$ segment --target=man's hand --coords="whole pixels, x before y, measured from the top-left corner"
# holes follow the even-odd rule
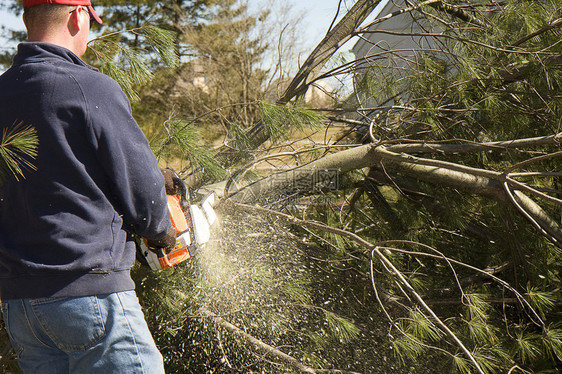
[[[164,253],[168,253],[172,251],[176,244],[176,230],[172,227],[167,234],[163,237],[157,240],[146,240],[148,248],[152,251],[158,254],[159,249],[163,249]]]
[[[177,174],[172,169],[168,168],[164,169],[160,169],[161,172],[164,178],[166,194],[169,195],[173,195],[177,194],[176,188],[176,184],[174,182],[174,178],[178,178]]]

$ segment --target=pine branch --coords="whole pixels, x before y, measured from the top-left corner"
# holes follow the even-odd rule
[[[308,83],[313,79],[315,74],[332,55],[348,40],[353,36],[353,31],[361,24],[380,2],[380,0],[358,0],[344,16],[328,33],[309,56],[291,82],[283,95],[278,102],[282,104],[288,103],[292,98],[303,93],[308,87]]]
[[[138,88],[148,83],[154,77],[149,64],[150,58],[154,58],[154,54],[168,66],[173,67],[178,66],[179,60],[175,46],[176,36],[174,32],[158,28],[148,24],[141,27],[107,34],[98,37],[89,42],[88,46],[98,60],[98,64],[103,72],[117,81],[129,98],[134,101],[139,100]],[[131,33],[144,38],[150,47],[151,51],[136,49],[121,42],[121,36],[126,33]]]
[[[405,154],[399,154],[389,151],[382,146],[380,149],[373,151],[380,156],[383,165],[389,164],[402,171],[411,170],[413,174],[426,181],[436,183],[443,181],[450,187],[457,187],[477,193],[494,197],[501,201],[505,200],[505,196],[496,191],[499,183],[507,183],[515,188],[529,192],[555,204],[562,205],[562,200],[552,197],[514,180],[510,178],[508,173],[502,173],[489,170],[470,167],[451,162],[429,159],[420,158]],[[562,153],[557,152],[550,156],[557,157],[562,156]],[[433,172],[435,179],[430,176]],[[409,163],[411,167],[407,166]]]
[[[435,4],[431,4],[431,6],[438,10],[444,11],[444,12],[452,15],[465,22],[475,24],[481,27],[486,27],[486,24],[479,19],[473,16],[456,6],[444,3],[443,1],[439,1],[439,2]]]
[[[409,143],[397,144],[391,144],[399,140],[388,143],[387,150],[398,153],[402,152],[409,153],[440,153],[445,154],[470,153],[484,151],[498,151],[510,149],[516,149],[534,147],[548,145],[555,145],[562,140],[562,133],[557,133],[559,134],[530,138],[478,143],[461,139],[457,140],[462,144],[454,144],[451,139],[444,142],[423,142],[409,141]]]
[[[273,174],[267,177],[233,191],[216,191],[220,196],[225,192],[236,202],[249,202],[267,198],[274,194],[280,195],[304,191],[295,191],[295,186],[303,185],[308,186],[316,173],[328,170],[336,170],[340,173],[345,173],[354,170],[381,165],[385,168],[400,172],[426,182],[459,189],[494,199],[500,202],[510,201],[534,224],[539,227],[554,244],[562,247],[562,227],[553,219],[536,203],[522,194],[518,194],[518,200],[513,199],[510,195],[509,190],[504,188],[504,184],[510,188],[525,191],[558,205],[562,205],[562,200],[550,196],[511,178],[505,173],[470,167],[450,162],[421,158],[410,155],[391,152],[385,147],[374,144],[368,144],[332,154],[302,166]]]
[[[510,46],[514,47],[517,47],[529,40],[543,33],[559,27],[562,26],[562,18],[560,18],[555,20],[547,25],[532,33],[522,38],[515,42]]]
[[[325,370],[315,369],[305,365],[293,357],[283,352],[278,349],[267,344],[244,331],[207,309],[203,307],[199,309],[198,314],[203,317],[211,319],[218,325],[224,328],[238,338],[254,347],[255,350],[266,357],[274,358],[278,362],[302,373],[339,373],[360,374],[348,371],[332,370]]]
[[[0,186],[6,181],[9,176],[14,175],[16,179],[25,178],[24,170],[37,170],[31,161],[37,156],[38,140],[36,130],[30,126],[26,126],[21,122],[3,130],[0,140]]]
[[[264,197],[273,192],[287,191],[287,186],[283,186],[282,181],[289,181],[293,184],[298,184],[299,179],[306,180],[313,173],[320,170],[337,170],[341,173],[368,167],[376,166],[382,163],[384,167],[404,172],[413,177],[432,183],[436,183],[490,197],[504,202],[507,198],[503,192],[502,183],[507,182],[516,188],[532,193],[556,204],[561,204],[560,200],[547,195],[529,187],[508,177],[503,173],[471,167],[449,162],[430,159],[425,159],[406,154],[400,154],[389,151],[389,147],[368,144],[343,151],[337,152],[300,167],[283,171],[272,175],[232,192],[230,196],[239,202],[254,201],[260,197]],[[292,181],[289,177],[293,177]]]
[[[527,309],[531,312],[532,316],[530,316],[538,326],[545,327],[544,323],[538,314],[523,296],[516,289],[511,286],[507,282],[496,276],[493,272],[486,269],[483,270],[468,264],[451,258],[445,257],[440,253],[436,254],[417,251],[418,252],[404,250],[391,247],[387,245],[399,243],[406,244],[417,244],[433,252],[437,252],[429,246],[418,243],[413,243],[409,241],[399,240],[388,240],[377,243],[380,248],[389,251],[413,256],[417,256],[431,258],[441,260],[445,259],[452,264],[460,266],[473,271],[484,278],[489,278],[514,294],[519,303],[527,307]]]
[[[224,177],[225,173],[220,164],[213,155],[210,147],[205,144],[199,128],[195,126],[192,122],[188,122],[176,117],[173,112],[168,119],[164,122],[163,126],[166,132],[167,136],[160,139],[154,144],[152,144],[153,151],[157,158],[163,157],[168,158],[173,156],[189,160],[190,164],[192,170],[201,169],[210,177],[218,179]]]
[[[252,206],[231,202],[227,200],[224,204],[230,204],[236,209],[241,209],[247,211],[258,212],[269,215],[273,215],[290,223],[337,234],[350,239],[365,248],[371,250],[371,256],[377,258],[389,272],[390,275],[400,284],[404,287],[406,295],[412,297],[433,319],[445,333],[463,352],[472,363],[479,374],[485,374],[472,354],[465,346],[462,342],[436,314],[427,304],[424,300],[415,290],[400,271],[392,264],[380,250],[380,246],[375,246],[356,234],[320,223],[319,222],[302,220],[290,215],[257,206]]]
[[[303,130],[309,128],[320,130],[325,119],[323,115],[317,112],[290,106],[274,104],[263,101],[260,104],[260,109],[263,125],[268,138],[275,142],[285,138],[289,131],[293,129],[298,130]]]

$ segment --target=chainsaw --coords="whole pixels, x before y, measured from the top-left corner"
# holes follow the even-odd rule
[[[153,270],[162,270],[176,265],[189,259],[194,256],[196,252],[203,248],[210,238],[211,234],[211,228],[217,219],[213,207],[216,201],[216,195],[213,193],[207,196],[199,206],[190,203],[187,186],[183,180],[176,176],[173,179],[176,193],[172,195],[166,195],[172,226],[176,232],[176,243],[173,249],[169,250],[162,248],[156,248],[150,249],[145,238],[140,238],[137,242],[137,258],[142,264],[147,265]]]

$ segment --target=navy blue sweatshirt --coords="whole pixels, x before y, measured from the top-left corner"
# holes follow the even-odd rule
[[[12,176],[0,189],[0,290],[2,299],[85,296],[130,290],[135,287],[129,273],[135,259],[135,247],[130,234],[135,233],[150,239],[159,239],[167,233],[171,226],[166,202],[163,178],[146,139],[131,114],[130,103],[116,82],[85,63],[68,49],[46,43],[21,43],[11,68],[0,77],[0,134],[9,127],[20,122],[36,129],[39,141],[38,156],[33,162],[38,170],[25,172],[25,178],[17,181]]]

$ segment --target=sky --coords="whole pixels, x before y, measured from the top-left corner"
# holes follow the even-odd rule
[[[316,45],[322,39],[329,27],[338,8],[339,0],[287,0],[292,7],[295,14],[304,14],[303,25],[306,31],[307,37],[307,44]],[[1,25],[13,29],[18,28],[23,30],[23,23],[20,18],[3,10],[0,10]],[[344,0],[341,12],[342,15],[354,2],[350,0]],[[261,0],[249,0],[251,5],[259,7],[260,3],[264,4],[267,1]],[[5,46],[4,41],[0,45]]]
[[[307,35],[306,36],[312,48],[322,40],[335,17],[338,11],[338,5],[340,5],[340,0],[286,0],[292,7],[296,14],[303,14],[304,18],[303,21]],[[338,20],[350,9],[356,0],[342,0],[338,15]],[[378,10],[388,3],[388,0],[381,0],[377,7],[367,19],[368,20],[378,14]],[[267,1],[261,0],[248,0],[251,5],[256,4],[264,3]],[[351,48],[350,44],[347,48]]]
[[[340,0],[285,0],[291,7],[292,13],[296,15],[302,15],[303,18],[301,26],[304,33],[303,57],[307,55],[322,40],[331,24],[338,10],[338,5],[340,5]],[[9,29],[24,29],[21,18],[5,11],[0,9],[0,25]],[[345,14],[348,9],[354,4],[355,0],[342,0],[339,17]],[[259,9],[269,2],[269,0],[248,0],[251,8]],[[0,37],[0,49],[10,49],[15,51],[16,44],[5,40]],[[351,41],[345,44],[340,51],[344,52],[350,50],[355,41]],[[389,0],[382,0],[380,4],[385,3]],[[372,13],[376,14],[376,10]]]
[[[338,9],[339,0],[289,0],[295,11],[301,10],[304,17],[303,22],[306,28],[308,37],[315,42],[314,45],[321,41],[321,40],[326,33]],[[344,7],[340,13],[345,13],[346,8]],[[351,1],[346,2],[351,6]],[[254,1],[259,2],[259,0],[255,0]]]

